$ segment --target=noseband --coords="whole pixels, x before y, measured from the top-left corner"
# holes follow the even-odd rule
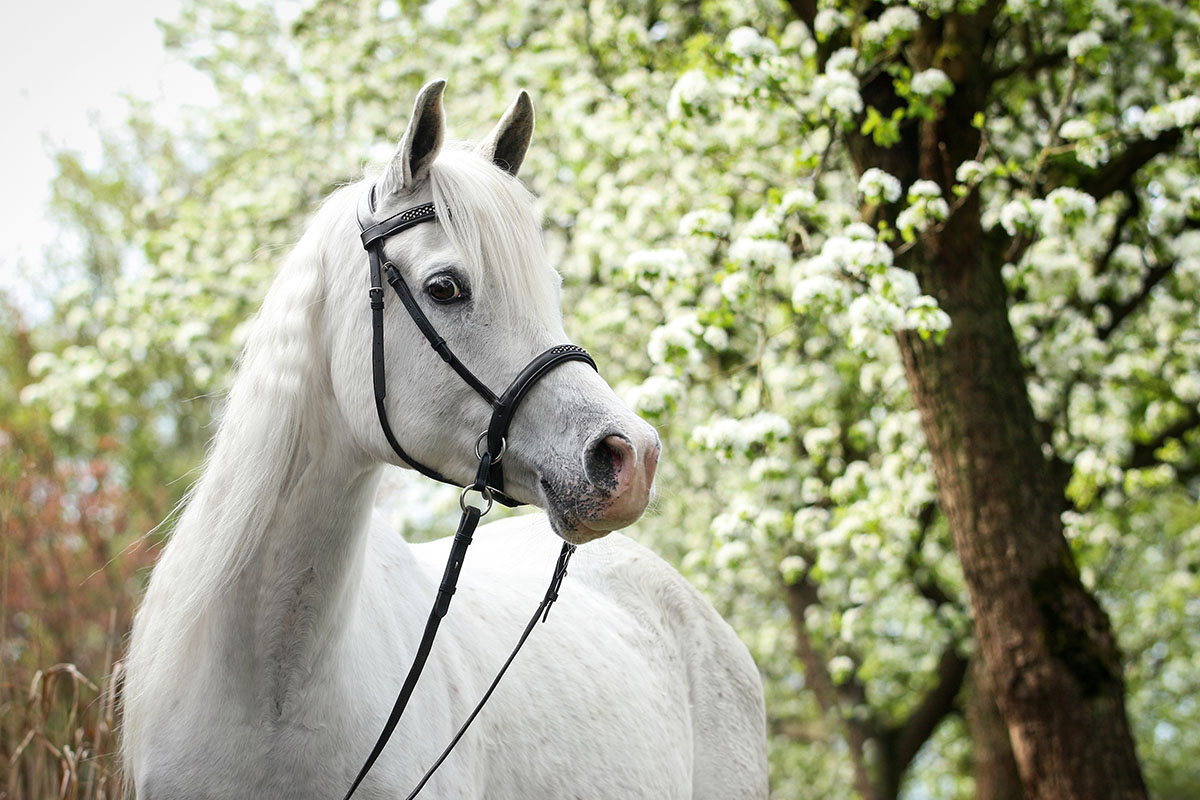
[[[383,750],[400,719],[430,653],[439,624],[447,612],[467,550],[480,518],[491,510],[493,499],[509,507],[521,504],[505,492],[501,460],[506,450],[508,429],[519,406],[533,386],[555,368],[570,361],[583,361],[595,369],[595,362],[583,348],[567,343],[551,347],[530,361],[499,396],[458,359],[424,314],[397,267],[384,256],[383,247],[386,238],[437,218],[433,203],[413,207],[376,223],[375,218],[375,186],[359,198],[357,218],[370,267],[370,303],[373,333],[372,352],[374,397],[379,421],[388,444],[402,461],[425,476],[450,485],[463,486],[459,501],[462,513],[439,589],[414,659],[383,730],[343,800],[350,799]],[[419,462],[403,449],[392,430],[387,418],[384,346],[384,276],[417,327],[440,357],[493,409],[489,425],[476,439],[475,454],[479,461],[473,483],[464,486]],[[555,599],[575,546],[564,541],[546,594],[498,674],[444,751],[411,792],[407,800],[416,796],[455,746],[485,704],[538,621],[545,620]],[[468,492],[477,492],[485,505],[476,507],[468,502]]]

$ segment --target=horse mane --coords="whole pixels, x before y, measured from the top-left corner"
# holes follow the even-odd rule
[[[430,178],[438,220],[455,248],[463,258],[473,284],[495,293],[503,308],[514,314],[531,303],[540,309],[552,309],[554,314],[560,314],[559,275],[548,268],[540,215],[535,212],[535,198],[520,181],[476,153],[468,143],[448,143],[432,166]]]
[[[135,626],[140,629],[125,665],[143,691],[125,698],[126,705],[153,701],[155,677],[170,672],[168,665],[182,663],[211,603],[224,594],[261,548],[280,500],[303,471],[308,458],[303,437],[320,434],[321,390],[328,385],[325,342],[325,291],[339,282],[330,280],[329,270],[361,269],[364,288],[367,276],[365,255],[359,243],[354,209],[366,181],[343,187],[326,200],[276,276],[252,325],[200,479],[188,492],[167,548],[156,567]],[[475,286],[495,294],[510,315],[530,304],[559,313],[558,276],[549,268],[532,195],[516,180],[462,144],[449,144],[432,167],[430,181],[439,220]],[[127,765],[141,732],[126,729],[122,738]]]

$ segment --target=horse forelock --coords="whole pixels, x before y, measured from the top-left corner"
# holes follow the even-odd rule
[[[447,145],[431,169],[430,180],[438,219],[451,243],[463,259],[472,281],[480,290],[492,293],[499,305],[515,318],[527,318],[531,310],[559,322],[559,276],[550,266],[543,240],[541,222],[533,195],[514,177],[503,171],[462,142]]]

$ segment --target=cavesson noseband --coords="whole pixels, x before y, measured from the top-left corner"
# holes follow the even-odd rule
[[[423,465],[405,451],[392,430],[387,418],[384,348],[384,276],[417,327],[440,357],[493,408],[488,428],[476,439],[475,454],[479,461],[474,481],[463,487],[459,498],[462,513],[439,590],[409,671],[384,728],[344,799],[350,798],[378,758],[399,721],[429,655],[440,621],[447,613],[466,552],[479,521],[492,507],[493,499],[511,507],[521,504],[505,493],[501,461],[507,446],[506,435],[517,409],[533,385],[555,368],[569,361],[583,361],[595,369],[595,362],[584,349],[572,344],[555,345],[536,357],[518,374],[499,396],[460,362],[426,316],[396,266],[386,258],[382,248],[386,239],[417,225],[438,219],[432,202],[411,208],[377,222],[375,218],[375,185],[362,195],[357,206],[357,219],[370,267],[369,292],[373,334],[372,351],[374,396],[379,421],[388,444],[402,461],[431,479],[457,486],[462,485]],[[548,590],[510,655],[479,702],[444,751],[407,798],[411,800],[421,790],[481,710],[540,617],[544,622],[554,602],[575,546],[564,541]],[[486,504],[481,507],[470,504],[466,498],[474,490]]]

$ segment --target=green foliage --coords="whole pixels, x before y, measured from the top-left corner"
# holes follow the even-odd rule
[[[1193,4],[1010,0],[990,19],[987,4],[932,0],[881,6],[825,1],[806,25],[777,3],[398,3],[251,4],[198,0],[164,28],[167,42],[213,81],[220,102],[173,131],[134,105],[128,128],[106,139],[104,166],[92,173],[63,155],[55,204],[87,247],[29,365],[38,382],[22,389],[16,425],[50,424],[56,454],[104,450],[129,491],[162,509],[183,487],[170,482],[194,466],[236,356],[242,326],[321,196],[389,155],[420,84],[444,74],[452,134],[482,136],[520,86],[538,103],[538,136],[521,175],[542,198],[550,241],[564,275],[567,327],[602,360],[606,378],[661,431],[666,446],[655,509],[632,533],[672,559],[722,609],[752,649],[767,680],[776,797],[852,796],[872,754],[855,750],[853,733],[900,727],[936,683],[941,653],[971,651],[966,597],[893,334],[906,329],[938,341],[952,323],[896,259],[969,202],[981,203],[988,241],[1012,298],[1010,318],[1027,364],[1030,396],[1045,436],[1045,455],[1063,471],[1067,527],[1084,584],[1100,593],[1126,651],[1130,710],[1151,787],[1184,795],[1200,788],[1200,712],[1192,654],[1200,650],[1197,404],[1200,400],[1197,142],[1200,19]],[[981,150],[942,181],[905,185],[878,169],[860,175],[850,144],[858,134],[890,147],[907,131],[950,115],[960,94],[954,37],[931,49],[932,31],[971,31],[990,25],[988,108],[962,124],[983,134]],[[968,730],[952,716],[915,760],[912,793],[970,797]],[[886,81],[902,104],[877,108],[863,100],[875,80]],[[828,703],[814,689],[823,679],[836,689]],[[812,592],[798,612],[797,589]]]

